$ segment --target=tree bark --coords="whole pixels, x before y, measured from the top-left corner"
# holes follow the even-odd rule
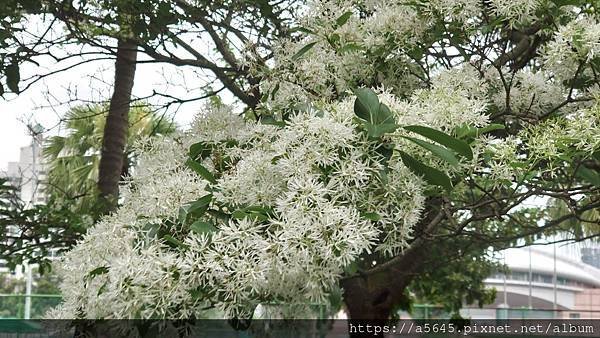
[[[343,297],[349,316],[348,326],[350,338],[374,337],[373,333],[366,332],[366,325],[386,325],[396,307],[404,301],[406,296],[405,291],[412,280],[424,266],[424,262],[428,259],[427,250],[428,236],[444,218],[443,208],[439,199],[431,199],[428,204],[432,207],[427,208],[421,221],[415,228],[418,236],[402,254],[369,270],[364,271],[356,275],[344,278],[341,283],[344,293]],[[358,325],[362,325],[363,332],[359,332]]]
[[[349,336],[353,338],[374,337],[373,333],[366,332],[367,325],[376,325],[380,326],[387,325],[390,318],[397,305],[403,302],[406,296],[405,291],[423,263],[419,256],[425,255],[425,246],[420,246],[403,255],[401,260],[398,260],[394,267],[373,273],[366,272],[362,275],[342,280],[342,286],[344,293],[344,300],[348,314]],[[363,333],[358,329],[361,324]]]
[[[134,84],[137,56],[137,46],[132,40],[120,39],[118,43],[115,66],[114,91],[110,101],[109,111],[106,120],[103,137],[99,169],[98,188],[101,198],[106,204],[106,211],[109,212],[116,209],[119,191],[119,183],[121,176],[123,166],[125,146],[126,146],[128,130],[128,115],[130,107],[132,88]]]

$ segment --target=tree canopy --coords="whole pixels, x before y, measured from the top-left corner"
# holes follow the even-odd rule
[[[595,2],[580,1],[358,1],[323,1],[312,1],[290,36],[278,39],[271,64],[245,58],[248,70],[259,78],[260,101],[241,116],[224,104],[204,106],[190,132],[141,145],[140,165],[123,194],[124,204],[113,214],[104,217],[64,259],[64,303],[50,315],[65,318],[200,318],[210,309],[216,308],[229,318],[248,318],[261,303],[277,303],[297,310],[289,312],[301,317],[302,304],[317,302],[332,304],[340,293],[351,318],[383,320],[412,293],[435,293],[433,284],[422,284],[415,276],[435,273],[437,264],[459,264],[464,257],[479,258],[486,268],[493,265],[485,253],[560,230],[566,221],[580,220],[590,227],[600,224],[595,211],[600,205],[599,193],[600,130],[598,33],[600,25]],[[490,298],[475,282],[475,289],[463,288],[453,293],[454,304]],[[535,198],[565,203],[569,208],[558,215],[530,205]],[[484,278],[471,268],[474,282]]]

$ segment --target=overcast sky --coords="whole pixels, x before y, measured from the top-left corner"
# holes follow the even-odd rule
[[[0,170],[5,170],[8,161],[18,161],[20,147],[29,145],[31,139],[27,131],[26,123],[39,123],[47,130],[45,135],[52,135],[60,132],[60,119],[68,109],[70,105],[76,104],[77,101],[61,105],[75,97],[81,100],[109,100],[111,93],[111,85],[113,74],[114,60],[104,60],[86,64],[62,73],[50,76],[43,81],[37,83],[19,95],[7,94],[4,99],[0,98]],[[134,96],[141,97],[149,95],[153,89],[182,97],[187,95],[189,89],[184,88],[184,81],[187,88],[200,86],[189,83],[200,80],[197,75],[174,67],[155,64],[144,64],[137,67],[134,91]],[[179,125],[184,127],[189,124],[201,106],[201,102],[192,102],[178,107],[176,114],[174,105],[168,114],[174,116],[175,120]],[[51,70],[53,65],[47,65],[41,69],[31,65],[25,65],[21,73],[30,75],[45,69]],[[161,100],[155,99],[150,103],[155,103]]]

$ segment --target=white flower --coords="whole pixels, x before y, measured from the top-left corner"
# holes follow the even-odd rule
[[[535,16],[535,12],[541,4],[540,0],[521,0],[517,1],[511,0],[491,0],[491,3],[497,15],[507,19],[511,22],[512,25],[518,23],[522,24],[530,22]]]

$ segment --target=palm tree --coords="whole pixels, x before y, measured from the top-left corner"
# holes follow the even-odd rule
[[[66,132],[66,136],[54,136],[48,139],[43,148],[43,154],[48,165],[47,184],[47,192],[51,199],[67,202],[76,210],[92,215],[94,218],[103,212],[98,202],[98,192],[97,188],[102,142],[108,110],[107,105],[85,105],[72,108],[66,115],[64,125]],[[151,110],[148,105],[139,103],[132,105],[128,115],[128,131],[121,171],[121,178],[128,176],[136,158],[131,146],[142,137],[165,135],[175,131],[175,127],[172,122]]]

